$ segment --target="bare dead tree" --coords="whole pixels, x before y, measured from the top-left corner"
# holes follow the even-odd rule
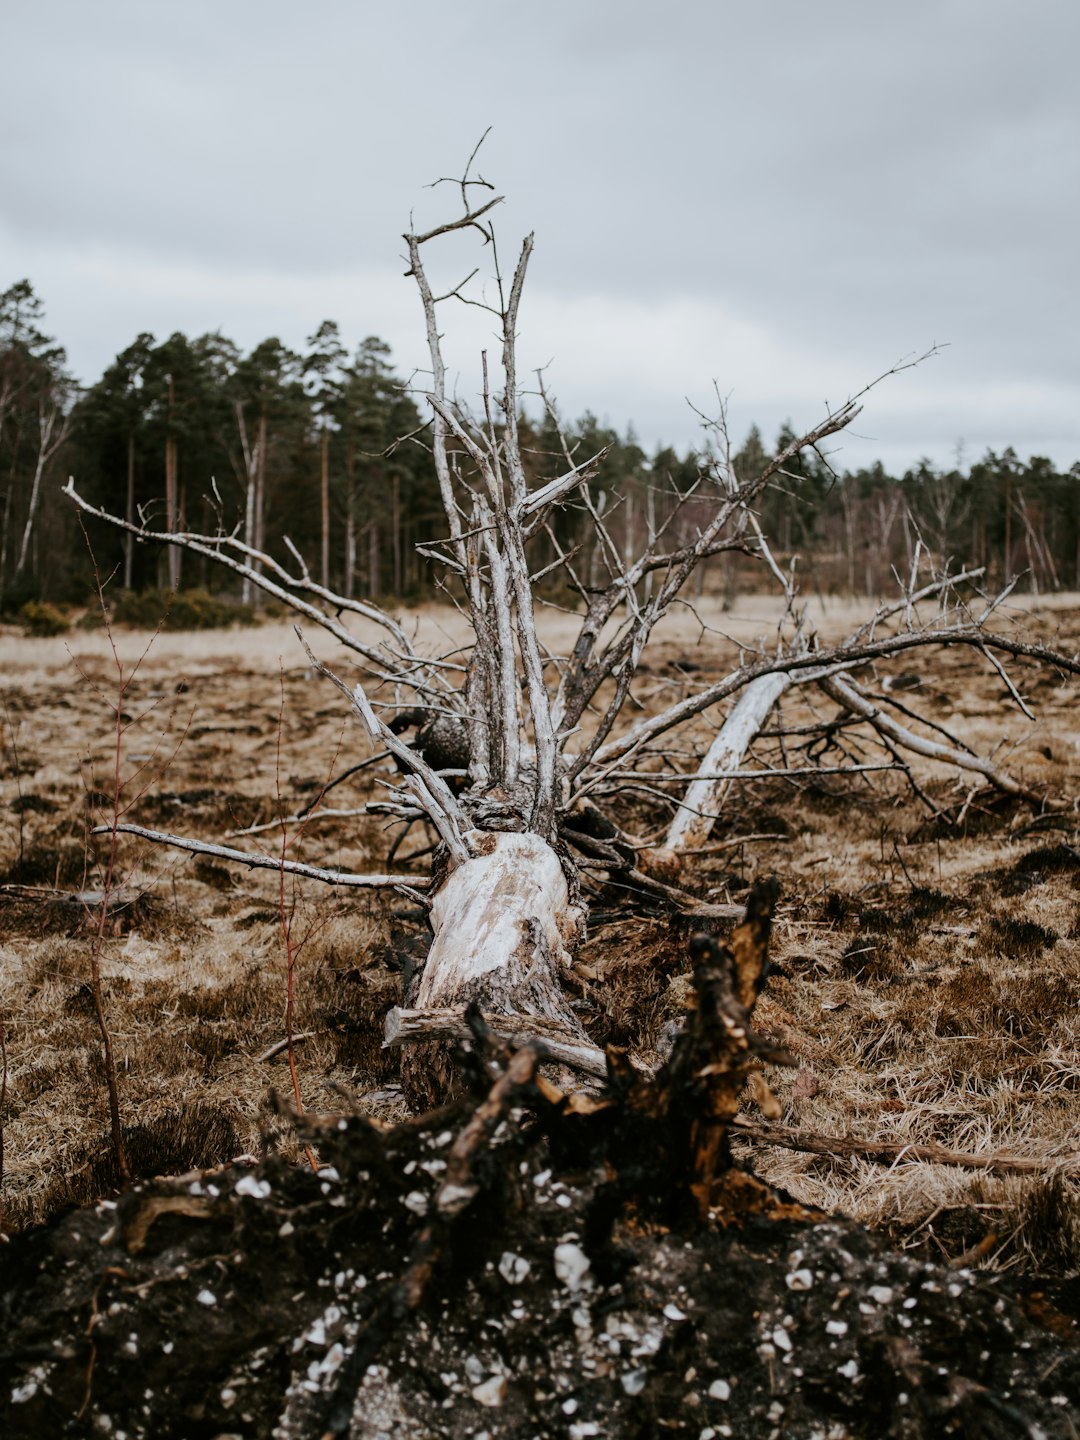
[[[292,546],[288,565],[252,546],[249,535],[160,531],[93,507],[69,481],[66,492],[79,508],[135,536],[210,558],[343,646],[363,677],[347,682],[308,650],[313,664],[341,690],[376,749],[389,753],[401,772],[381,811],[430,823],[441,841],[429,886],[395,873],[357,877],[293,867],[315,880],[400,888],[427,904],[433,938],[408,1007],[390,1016],[394,1043],[461,1032],[465,1008],[476,1002],[500,1034],[537,1035],[567,1063],[595,1073],[600,1062],[565,995],[561,979],[586,931],[588,880],[599,874],[661,904],[711,912],[681,880],[678,855],[705,844],[724,797],[781,698],[795,687],[815,691],[831,708],[817,730],[857,726],[878,747],[871,761],[843,749],[835,774],[909,768],[917,759],[947,765],[1039,807],[1053,801],[1009,773],[1001,760],[973,754],[959,737],[873,690],[867,668],[912,653],[959,645],[976,651],[1001,674],[1016,704],[1030,714],[1004,663],[1029,659],[1080,675],[1079,660],[995,629],[992,621],[1003,597],[985,594],[982,569],[924,575],[928,556],[918,543],[898,593],[839,644],[823,643],[800,600],[794,565],[782,569],[758,520],[758,502],[803,450],[815,450],[854,421],[871,386],[832,408],[754,476],[740,475],[733,462],[722,408],[696,483],[668,497],[666,518],[652,507],[636,554],[591,488],[603,455],[577,459],[567,444],[560,473],[530,489],[519,427],[522,399],[516,335],[534,237],[526,237],[511,275],[502,271],[491,216],[501,199],[472,169],[472,159],[458,187],[461,213],[429,230],[405,234],[409,271],[419,293],[430,359],[423,395],[431,417],[427,435],[448,529],[442,541],[423,550],[440,565],[446,592],[466,614],[474,638],[467,652],[434,657],[418,652],[401,622],[376,605],[332,592]],[[624,719],[643,657],[657,624],[686,598],[688,583],[711,557],[735,552],[754,559],[785,600],[784,618],[771,644],[744,651],[733,669],[627,726]],[[499,351],[494,367],[482,356],[482,388],[476,413],[448,390],[441,321],[446,306],[464,302],[484,307],[496,323]],[[493,257],[490,299],[465,293],[469,279],[438,295],[426,269],[431,246],[464,231]],[[577,598],[578,633],[568,655],[548,654],[537,627],[538,581],[554,569]],[[624,832],[612,817],[619,797],[642,783],[667,794],[674,816],[661,847]],[[675,738],[726,704],[730,711],[703,756],[673,764]],[[572,505],[592,530],[591,560],[560,544],[552,516]],[[261,861],[240,851],[132,827],[132,833],[250,865]],[[399,734],[405,706],[424,721],[411,745]],[[340,617],[354,616],[377,628],[379,640],[357,638]],[[431,1043],[425,1051],[432,1099],[441,1075]],[[713,906],[712,915],[739,914],[738,906]],[[556,560],[537,566],[539,544]]]

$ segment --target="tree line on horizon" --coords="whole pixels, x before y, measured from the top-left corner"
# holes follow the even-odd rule
[[[0,615],[11,617],[30,600],[80,605],[93,593],[93,561],[61,484],[72,473],[87,499],[134,520],[144,516],[161,532],[236,533],[255,549],[294,567],[299,554],[315,580],[343,595],[411,601],[436,595],[427,550],[442,540],[445,524],[426,434],[424,408],[394,370],[390,348],[372,335],[350,352],[333,320],[324,321],[299,352],[270,337],[245,354],[227,336],[139,335],[90,387],[79,387],[68,370],[64,348],[45,333],[44,304],[25,279],[0,294]],[[880,594],[909,572],[917,551],[943,563],[984,565],[995,583],[1022,572],[1033,592],[1080,588],[1080,460],[1063,472],[1043,457],[1020,458],[1011,448],[947,470],[925,461],[897,476],[880,464],[841,473],[811,452],[790,463],[762,500],[762,524],[782,564],[796,554],[805,584],[824,592]],[[535,539],[537,569],[572,549],[582,586],[596,585],[621,555],[635,555],[650,527],[692,528],[711,506],[697,455],[662,446],[649,455],[630,431],[622,436],[589,413],[560,429],[549,415],[521,417],[524,451],[536,485],[599,451],[606,452],[591,487],[604,541],[586,510],[562,512],[557,529]],[[138,546],[105,525],[88,536],[100,571],[118,589],[221,587],[220,568],[171,546]],[[730,461],[739,476],[757,474],[794,434],[785,426],[770,448],[755,426]],[[698,582],[731,594],[752,581],[753,558],[727,553]],[[246,586],[242,599],[258,604],[258,594]]]

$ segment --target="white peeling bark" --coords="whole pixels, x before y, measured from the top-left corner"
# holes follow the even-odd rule
[[[671,850],[695,849],[705,843],[711,831],[732,773],[739,769],[745,752],[766,721],[778,699],[792,683],[791,673],[773,672],[761,676],[748,684],[712,743],[699,769],[698,776],[691,784],[670,826],[665,844]]]
[[[416,999],[417,1008],[463,1008],[475,998],[487,1013],[536,1016],[565,1025],[575,1035],[584,1038],[581,1026],[563,993],[559,976],[584,931],[584,911],[572,901],[561,863],[551,846],[534,833],[470,832],[466,839],[477,855],[457,865],[432,900],[430,919],[434,934]]]

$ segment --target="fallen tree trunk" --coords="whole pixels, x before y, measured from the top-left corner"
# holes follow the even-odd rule
[[[424,1025],[423,1012],[433,1012],[432,1035],[445,1034],[445,1013],[461,1016],[469,1005],[477,1002],[488,1015],[512,1019],[520,1032],[531,1018],[540,1022],[537,1034],[553,1027],[576,1051],[594,1051],[562,988],[561,971],[569,968],[573,951],[585,932],[585,910],[573,900],[564,868],[551,845],[531,832],[470,832],[463,837],[474,854],[453,866],[433,896],[429,913],[433,941],[408,997],[415,1010],[405,1037],[399,1020],[389,1021],[388,1042],[415,1038]],[[402,1073],[407,1099],[417,1108],[428,1108],[446,1098],[453,1080],[453,1067],[445,1039],[412,1045],[403,1056]]]
[[[564,870],[552,847],[538,835],[526,832],[472,832],[467,836],[476,854],[455,867],[433,897],[430,914],[433,936],[416,999],[420,1007],[461,1006],[479,999],[495,1013],[538,1016],[573,1028],[577,1025],[559,986],[559,970],[569,966],[572,950],[584,933],[585,911],[572,901]]]
[[[66,489],[81,510],[145,542],[187,549],[282,602],[345,647],[362,674],[340,680],[308,649],[310,663],[340,686],[373,741],[399,768],[379,809],[409,822],[423,816],[443,842],[430,882],[388,873],[359,877],[119,824],[112,830],[329,884],[393,888],[430,907],[431,949],[407,1004],[411,1035],[431,1016],[461,1015],[472,1001],[494,1019],[556,1027],[571,1046],[587,1043],[560,979],[585,926],[577,888],[594,877],[613,892],[709,919],[741,918],[741,906],[707,902],[680,885],[678,852],[699,850],[742,756],[789,684],[816,682],[876,728],[883,742],[978,769],[999,784],[996,772],[913,736],[868,703],[843,676],[856,664],[893,657],[915,646],[961,643],[1045,660],[1080,674],[1080,661],[985,631],[995,600],[975,619],[967,607],[982,571],[937,571],[919,587],[920,548],[899,601],[884,605],[842,644],[822,650],[797,599],[795,557],[783,572],[757,519],[763,495],[798,455],[844,430],[858,415],[867,386],[788,442],[752,476],[737,473],[722,413],[693,484],[670,487],[668,514],[649,529],[637,556],[614,544],[602,497],[589,491],[603,453],[579,465],[550,413],[567,464],[534,485],[535,458],[522,447],[516,346],[521,298],[534,240],[526,238],[512,276],[500,274],[490,215],[498,201],[467,168],[460,187],[462,214],[406,239],[410,274],[419,292],[430,355],[427,438],[445,514],[446,534],[422,547],[441,569],[440,583],[466,619],[472,639],[435,656],[379,605],[337,594],[316,581],[292,543],[286,564],[228,533],[194,534],[114,516]],[[679,605],[690,578],[712,557],[736,551],[761,561],[786,600],[773,654],[762,647],[706,686],[680,685],[679,699],[619,731],[655,627]],[[494,381],[484,357],[480,407],[474,415],[447,390],[440,307],[465,296],[431,287],[423,264],[431,242],[458,232],[481,238],[493,260],[501,361]],[[643,777],[619,771],[630,758],[660,760],[672,733],[713,704],[738,699],[695,777],[664,775],[688,791],[662,845],[593,824],[582,808],[591,796],[605,795],[618,818],[621,785]],[[580,625],[570,644],[548,649],[536,627],[534,586],[550,573],[575,596]],[[444,1099],[452,1076],[445,1037],[409,1048],[405,1061],[409,1097],[420,1107]],[[454,734],[454,764],[442,767],[424,735],[438,726]],[[551,522],[570,500],[581,511],[570,526]],[[561,834],[582,856],[577,866],[563,854]],[[877,635],[903,616],[903,634]],[[928,623],[915,617],[929,605],[936,612]],[[415,726],[411,745],[397,732]]]

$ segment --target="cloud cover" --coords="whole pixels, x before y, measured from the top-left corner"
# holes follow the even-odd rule
[[[451,197],[423,186],[455,172],[489,124],[479,167],[508,198],[498,224],[506,264],[527,229],[538,235],[521,329],[524,365],[552,363],[552,384],[570,415],[589,407],[621,428],[632,420],[644,442],[692,443],[698,427],[685,398],[707,408],[715,379],[740,434],[755,420],[770,435],[785,417],[804,424],[903,356],[948,341],[937,359],[878,390],[838,459],[908,464],[923,453],[945,462],[962,439],[970,455],[1010,443],[1067,464],[1079,457],[1076,238],[1080,213],[1080,100],[1072,71],[1080,37],[1080,11],[1071,0],[909,0],[902,6],[868,6],[858,0],[696,0],[664,6],[633,0],[550,0],[541,8],[462,0],[455,4],[193,2],[179,9],[109,0],[94,6],[48,0],[5,19],[6,81],[0,96],[0,287],[29,274],[80,377],[90,381],[137,332],[221,329],[247,347],[272,333],[297,346],[327,315],[339,319],[349,342],[381,333],[403,368],[424,363],[416,300],[398,257],[410,210],[423,222]],[[467,394],[487,332],[465,311],[453,353]],[[466,258],[454,246],[442,262],[451,281]]]

